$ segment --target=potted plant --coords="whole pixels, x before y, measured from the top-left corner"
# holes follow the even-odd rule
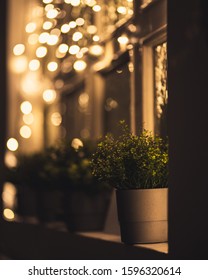
[[[121,241],[131,244],[136,243],[146,243],[163,242],[167,241],[167,201],[168,191],[167,187],[168,169],[168,147],[166,142],[157,136],[153,137],[147,130],[142,130],[138,136],[131,133],[124,121],[121,121],[122,134],[116,139],[111,135],[106,135],[104,139],[98,144],[97,149],[92,158],[91,163],[93,175],[100,180],[108,183],[116,188],[116,195],[118,215],[121,233]]]
[[[90,158],[95,149],[96,146],[94,142],[89,140],[85,141],[76,138],[72,140],[61,141],[54,147],[53,154],[53,161],[51,161],[53,168],[57,170],[58,185],[63,192],[64,193],[63,198],[64,220],[69,230],[74,231],[87,231],[102,230],[104,226],[106,216],[108,208],[111,192],[109,187],[106,188],[105,184],[97,181],[91,173],[90,162]]]
[[[58,187],[57,182],[57,169],[53,166],[53,162],[52,153],[53,148],[48,148],[37,152],[25,153],[21,153],[17,154],[17,165],[12,168],[7,168],[7,181],[11,182],[16,186],[17,190],[16,208],[16,212],[20,217],[24,218],[37,218],[41,222],[52,222],[58,219],[62,212],[61,205],[61,193]]]

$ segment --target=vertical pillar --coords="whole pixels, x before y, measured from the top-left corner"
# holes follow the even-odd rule
[[[207,19],[208,9],[208,4],[207,0],[178,1],[174,0],[168,1],[168,78],[169,96],[168,119],[170,162],[169,191],[169,246],[170,254],[173,258],[182,259],[196,259],[207,258],[208,246],[208,187],[207,170],[208,148],[208,135],[207,131],[208,121],[207,113],[208,95],[208,23]]]
[[[6,96],[7,92],[6,79],[6,17],[7,11],[6,7],[7,5],[6,0],[2,0],[1,2],[0,0],[0,24],[1,28],[0,43],[0,52],[1,56],[0,71],[1,75],[0,76],[0,133],[0,150],[1,148],[0,157],[0,220],[2,220],[2,213],[3,209],[2,200],[2,193],[4,178],[4,171],[3,173],[4,165],[5,141],[6,135]]]

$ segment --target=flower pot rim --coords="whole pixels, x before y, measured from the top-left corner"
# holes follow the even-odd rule
[[[116,189],[116,191],[143,191],[158,190],[164,190],[165,188],[165,190],[169,188],[167,187],[162,187],[158,188],[143,188],[145,189],[140,188],[128,189]]]

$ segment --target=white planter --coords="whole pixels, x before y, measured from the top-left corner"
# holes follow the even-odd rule
[[[168,225],[167,221],[168,215],[168,188],[161,188],[159,189],[143,189],[121,190],[116,191],[118,217],[120,225],[121,237],[122,242],[130,244],[141,243],[147,243],[166,242],[168,239]]]

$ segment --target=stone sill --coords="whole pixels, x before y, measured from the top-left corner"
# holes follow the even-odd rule
[[[122,244],[124,244],[120,241],[120,237],[119,235],[109,234],[102,232],[81,232],[77,234],[79,234],[82,236],[83,236],[100,240],[108,241],[117,243]],[[156,243],[146,244],[142,244],[128,245],[138,248],[144,248],[159,252],[166,254],[168,254],[168,243],[166,242],[164,243]]]
[[[168,257],[167,251],[169,246],[166,243],[150,244],[127,245],[120,242],[120,236],[99,232],[72,233],[67,231],[66,228],[52,224],[45,226],[38,224],[34,224],[15,222],[0,222],[0,250],[1,254],[6,256],[10,259],[17,260],[19,259],[32,260],[103,260],[152,259],[167,259]]]

